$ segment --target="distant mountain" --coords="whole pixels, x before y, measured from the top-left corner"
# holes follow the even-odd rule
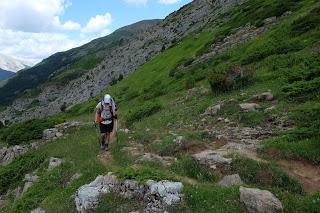
[[[38,86],[42,83],[50,79],[59,80],[59,76],[61,76],[68,81],[82,75],[88,70],[92,69],[104,59],[106,55],[115,49],[126,44],[129,40],[141,36],[149,28],[160,23],[160,20],[154,19],[156,20],[146,20],[121,28],[109,35],[101,38],[96,39],[82,46],[68,50],[68,51],[56,53],[44,60],[40,63],[28,69],[26,69],[20,72],[13,78],[8,81],[5,86],[1,88],[0,95],[0,105],[8,104],[14,100],[17,95],[28,89],[34,88]]]
[[[31,67],[32,65],[31,63],[16,59],[6,55],[0,54],[0,69],[7,71],[17,72],[18,71],[27,68]]]
[[[0,81],[7,79],[12,76],[16,74],[13,72],[1,69],[0,70]]]

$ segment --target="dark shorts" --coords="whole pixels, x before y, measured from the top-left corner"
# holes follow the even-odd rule
[[[101,122],[99,126],[100,128],[100,132],[103,133],[111,133],[113,130],[113,122],[109,124],[101,124]]]

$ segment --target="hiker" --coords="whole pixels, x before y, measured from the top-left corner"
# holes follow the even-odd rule
[[[101,102],[100,101],[96,107],[95,119],[95,123],[99,122],[99,126],[101,135],[101,142],[100,140],[101,149],[107,151],[110,140],[110,136],[114,126],[114,119],[117,119],[116,108],[116,104],[113,98],[108,94],[106,94]]]

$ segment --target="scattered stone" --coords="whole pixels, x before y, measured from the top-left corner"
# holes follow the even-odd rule
[[[198,96],[201,95],[205,95],[209,94],[210,90],[206,88],[200,87],[198,88],[193,88],[188,90],[187,95],[189,97],[193,96],[194,95]]]
[[[172,141],[179,143],[180,144],[186,141],[185,137],[183,136],[178,136]]]
[[[43,139],[46,140],[52,140],[56,138],[56,134],[60,131],[56,128],[50,128],[52,129],[47,129],[43,131]]]
[[[227,118],[225,119],[224,120],[225,123],[229,123],[231,121]]]
[[[219,122],[224,120],[224,118],[220,117],[217,119]]]
[[[203,115],[206,116],[214,116],[218,114],[218,113],[221,109],[221,105],[219,103],[218,105],[212,106],[208,108],[207,109],[204,113]]]
[[[282,212],[283,208],[282,204],[279,199],[275,197],[272,193],[266,190],[262,190],[254,188],[246,188],[241,186],[240,189],[240,201],[244,203],[246,206],[248,211],[254,213],[269,213]]]
[[[271,91],[267,91],[269,92],[266,92],[256,95],[253,96],[253,99],[259,101],[272,101],[274,98],[273,93],[272,95]]]
[[[239,104],[241,111],[246,112],[252,112],[257,111],[255,110],[261,108],[259,104],[253,103],[242,103],[244,104]]]
[[[4,147],[1,149],[0,150],[0,160],[2,165],[7,165],[11,163],[16,157],[27,152],[31,147],[32,149],[32,145],[17,145],[9,147]]]
[[[55,140],[56,139],[63,136],[63,134],[65,130],[70,128],[83,126],[87,124],[87,123],[75,121],[70,121],[72,122],[67,122],[55,125],[54,128],[47,129],[43,131],[43,136],[42,138],[47,141]]]
[[[271,107],[265,109],[264,112],[267,113],[271,112],[272,111],[276,108],[275,106],[271,106]]]
[[[172,161],[176,161],[178,159],[171,157],[162,157],[158,155],[151,153],[144,153],[144,154],[140,159],[139,157],[138,161],[148,161],[159,162],[164,165],[169,166],[170,166]]]
[[[232,159],[230,158],[226,158],[219,154],[218,154],[211,150],[206,150],[199,153],[192,155],[192,156],[195,160],[199,161],[199,163],[207,166],[211,168],[215,168],[218,166],[223,166],[230,165],[232,161]]]
[[[78,172],[74,174],[70,179],[69,184],[74,181],[80,178],[81,176],[82,178],[82,173],[78,173]]]
[[[127,154],[128,155],[135,157],[141,156],[143,151],[143,146],[142,148],[140,147],[135,146],[133,147],[125,147],[121,149],[121,152],[123,152]]]
[[[53,169],[61,164],[62,164],[63,160],[59,158],[50,157],[48,169],[48,171],[52,171]]]
[[[243,182],[238,174],[233,174],[235,175],[230,175],[223,177],[223,178],[219,183],[218,181],[218,185],[223,186],[238,185],[244,184],[243,183]]]
[[[127,135],[129,133],[129,129],[125,129],[124,131]]]
[[[104,194],[112,193],[116,193],[122,196],[127,198],[140,199],[144,201],[146,205],[145,212],[159,212],[164,212],[167,207],[173,204],[179,204],[183,198],[182,191],[183,187],[182,183],[178,182],[162,181],[158,182],[150,180],[145,184],[141,184],[134,180],[127,180],[123,181],[119,180],[116,176],[109,172],[106,176],[98,176],[94,181],[89,184],[83,186],[78,189],[74,197],[75,202],[77,211],[82,213],[91,211],[98,206],[99,202],[99,197]]]
[[[29,213],[45,213],[47,212],[43,209],[39,207],[39,208],[33,210]]]
[[[26,192],[33,184],[34,182],[38,180],[39,177],[36,175],[26,174],[24,180],[25,183],[24,184],[23,191],[22,189],[22,194]]]

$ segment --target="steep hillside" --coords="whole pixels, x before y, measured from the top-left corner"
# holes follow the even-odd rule
[[[209,21],[213,22],[213,25],[218,25],[221,21],[220,16],[230,8],[241,1],[227,0],[229,1],[216,1],[212,4],[202,0],[198,0],[191,3],[175,13],[169,16],[159,24],[147,30],[142,34],[132,37],[121,45],[114,48],[105,55],[103,59],[97,61],[95,56],[89,55],[84,56],[84,60],[76,60],[73,65],[62,71],[60,75],[52,78],[42,85],[37,87],[31,91],[26,91],[22,98],[17,100],[1,115],[10,120],[18,119],[21,120],[50,115],[59,112],[62,105],[72,106],[87,100],[91,97],[96,95],[116,82],[134,71],[140,66],[150,60],[162,51],[171,46],[183,37],[190,33],[198,30]],[[11,85],[16,94],[20,94],[13,88],[19,83],[12,81],[12,83],[1,89],[0,92],[9,98],[13,98],[7,90]],[[62,63],[60,63],[48,60],[55,63],[40,74],[50,71],[58,70],[54,66],[63,66],[70,58]],[[30,71],[26,71],[23,75],[28,78],[40,75],[29,75]],[[30,109],[30,103],[38,102],[39,104]],[[88,64],[93,65],[88,67],[89,69],[83,69],[83,64]],[[30,78],[23,88],[34,81]]]
[[[108,36],[94,40],[89,43],[77,48],[75,48],[65,52],[57,53],[42,61],[42,62],[31,68],[19,73],[16,77],[10,80],[0,91],[1,105],[6,105],[12,102],[17,96],[17,95],[22,93],[27,89],[35,88],[49,79],[64,72],[66,82],[82,75],[89,69],[91,69],[97,65],[104,57],[114,49],[122,45],[134,36],[139,36],[142,32],[151,27],[159,22],[158,20],[151,20],[149,21],[144,21],[139,24],[135,24],[118,30]]]
[[[7,70],[0,69],[0,81],[3,80],[4,80],[14,75],[15,75],[15,73],[10,71],[5,71]]]
[[[71,212],[89,210],[95,212],[129,212],[134,211],[167,212],[310,212],[315,213],[320,212],[320,151],[319,147],[320,109],[320,56],[320,3],[315,0],[251,0],[232,8],[220,18],[226,20],[217,25],[216,20],[207,20],[198,30],[194,31],[141,66],[126,78],[87,101],[54,116],[14,124],[0,131],[3,145],[8,147],[0,150],[2,163],[7,165],[0,167],[0,212],[28,212],[39,207],[46,212]],[[108,92],[116,98],[119,110],[119,130],[108,152],[99,151],[98,131],[92,124],[94,107],[104,94]],[[179,10],[188,14],[188,5]],[[64,121],[69,123],[56,125]]]

